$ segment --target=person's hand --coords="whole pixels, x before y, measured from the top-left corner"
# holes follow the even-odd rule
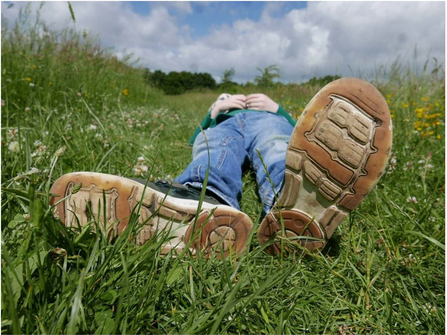
[[[241,94],[237,94],[239,95],[233,95],[226,99],[218,102],[216,104],[211,112],[211,118],[213,119],[222,111],[223,111],[236,108],[237,109],[245,109],[246,103],[246,99],[245,95]]]
[[[276,113],[279,107],[279,105],[274,101],[264,94],[251,94],[247,96],[246,103],[246,108],[251,110],[264,111],[268,111],[274,113]]]

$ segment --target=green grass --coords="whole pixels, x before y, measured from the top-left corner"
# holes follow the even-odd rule
[[[190,161],[191,150],[186,142],[219,92],[193,92],[178,96],[166,96],[146,85],[139,70],[118,62],[100,48],[92,59],[81,35],[74,32],[52,32],[43,37],[26,33],[22,25],[2,36],[2,187],[2,305],[2,333],[237,333],[344,334],[355,333],[418,334],[440,334],[445,332],[445,221],[444,74],[423,72],[417,75],[411,70],[379,69],[374,82],[388,100],[394,124],[393,159],[372,194],[339,226],[324,253],[306,257],[297,252],[282,259],[266,255],[254,238],[249,251],[244,257],[221,260],[185,255],[180,258],[160,257],[160,247],[166,236],[159,236],[138,248],[128,237],[139,228],[133,223],[125,234],[111,243],[100,229],[92,230],[96,223],[82,231],[67,229],[52,215],[48,205],[48,190],[54,180],[62,174],[74,171],[94,171],[132,177],[142,155],[154,179],[178,176]],[[297,117],[319,87],[289,85],[264,92]],[[248,172],[244,177],[242,208],[255,222],[254,234],[259,225],[261,209],[253,176]],[[66,43],[72,46],[69,61],[59,55]],[[255,93],[255,88],[245,88],[242,93]],[[67,40],[56,47],[58,37]]]

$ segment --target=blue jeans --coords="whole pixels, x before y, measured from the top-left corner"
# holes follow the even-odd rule
[[[232,117],[213,128],[209,128],[204,131],[208,142],[210,161],[207,189],[212,193],[236,209],[240,209],[239,202],[242,196],[242,176],[244,163],[249,162],[255,172],[260,198],[263,204],[263,212],[268,213],[274,203],[274,193],[279,193],[284,180],[286,151],[293,127],[283,116],[267,112],[243,112]],[[193,159],[186,169],[175,181],[201,189],[203,184],[208,164],[208,151],[203,133],[200,133],[195,140],[192,153]],[[274,188],[268,179],[263,165],[258,155],[258,150],[262,157]]]

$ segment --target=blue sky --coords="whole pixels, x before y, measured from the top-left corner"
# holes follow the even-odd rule
[[[81,31],[85,29],[90,35],[99,36],[102,46],[111,48],[119,58],[132,53],[139,66],[166,72],[175,71],[208,72],[218,81],[225,70],[234,68],[236,72],[234,80],[240,82],[251,81],[259,73],[257,68],[264,68],[274,64],[280,69],[281,79],[285,82],[301,82],[316,76],[334,75],[371,77],[380,66],[388,67],[398,58],[403,64],[414,62],[414,52],[417,47],[419,67],[434,57],[443,63],[445,59],[445,3],[425,1],[400,2],[343,2],[339,1],[277,2],[187,2],[71,1],[76,17],[76,23],[72,22],[66,1],[44,2],[40,17],[54,29],[74,28]],[[28,2],[12,2],[14,6],[8,9],[9,2],[1,2],[2,15],[12,26],[20,11]],[[40,3],[34,1],[31,5],[34,15]]]
[[[237,20],[249,19],[255,21],[259,20],[268,2],[249,1],[205,2],[191,2],[192,12],[180,16],[180,24],[184,24],[189,25],[192,29],[192,37],[206,36],[212,28],[218,27],[226,24],[230,25]],[[271,16],[278,17],[282,17],[287,13],[294,9],[301,9],[306,8],[307,1],[297,1],[295,2],[278,2],[278,7],[277,11],[273,12]],[[131,4],[134,11],[144,15],[148,15],[153,7],[163,5],[163,2],[132,1]],[[173,15],[178,14],[178,10],[172,7],[168,9]]]

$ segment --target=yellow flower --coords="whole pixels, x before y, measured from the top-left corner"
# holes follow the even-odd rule
[[[441,123],[442,122],[438,121],[437,120],[436,125],[441,125]]]
[[[128,89],[124,89],[122,92],[123,95],[128,96],[129,94],[129,90]]]
[[[437,135],[436,138],[437,139],[441,139],[441,135]]]
[[[421,106],[420,108],[416,108],[415,111],[417,113],[423,113],[424,110]]]
[[[425,102],[428,101],[428,97],[424,96],[423,98],[422,96],[422,100]]]
[[[386,97],[388,98],[392,98],[392,94],[387,94]]]
[[[410,106],[406,103],[402,103],[402,107],[407,108]]]
[[[30,82],[32,81],[32,79],[28,77],[24,79],[27,81]]]
[[[53,84],[50,80],[49,83],[50,86]]]
[[[85,97],[89,98],[87,97],[89,97],[88,93],[85,93]]]

